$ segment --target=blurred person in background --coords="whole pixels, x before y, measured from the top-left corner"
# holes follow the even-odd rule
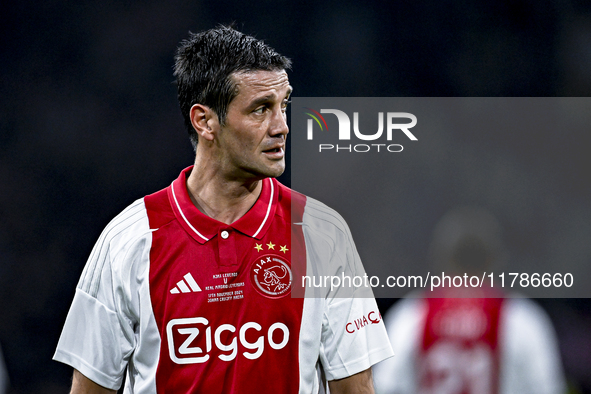
[[[382,394],[557,394],[566,392],[558,345],[552,325],[545,312],[531,300],[523,298],[506,298],[498,290],[482,288],[440,288],[428,298],[420,298],[421,294],[411,294],[412,298],[402,299],[390,308],[384,318],[395,356],[375,367],[376,391]],[[506,253],[499,223],[489,212],[477,207],[459,207],[448,212],[435,227],[430,252],[430,261],[435,272],[443,272],[447,275],[480,275],[502,268]]]

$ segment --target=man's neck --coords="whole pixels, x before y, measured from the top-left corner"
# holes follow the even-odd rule
[[[199,161],[196,160],[195,166],[192,171],[187,180],[187,188],[191,199],[194,205],[204,214],[225,224],[230,224],[244,216],[257,200],[262,190],[262,181],[257,180],[247,181],[232,179],[228,179],[222,175],[219,169],[200,165]]]

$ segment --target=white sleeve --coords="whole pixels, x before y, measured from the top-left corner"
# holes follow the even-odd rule
[[[116,312],[78,288],[77,290],[54,356],[54,360],[68,364],[79,371],[91,380],[106,388],[117,390],[121,385],[127,357],[133,348],[133,344],[124,333],[128,328],[122,326]]]
[[[362,280],[367,282],[367,278],[347,224],[338,213],[313,199],[308,199],[304,216],[306,243],[309,262],[313,261],[315,266],[308,271],[320,276],[339,277],[341,282],[335,286],[324,289],[323,296],[326,300],[322,321],[321,343],[319,356],[327,380],[341,379],[363,371],[393,355],[382,320],[370,287],[354,285]]]
[[[373,365],[393,355],[383,323],[374,299],[362,298],[351,298],[338,300],[329,305],[324,316],[321,338],[320,359],[324,369],[327,380],[341,379],[356,374],[369,368]]]
[[[137,201],[109,224],[99,238],[83,271],[53,359],[68,364],[96,383],[109,389],[117,390],[121,385],[126,366],[135,346],[135,327],[138,319],[137,306],[138,302],[134,287],[138,280],[131,280],[131,276],[140,277],[144,274],[136,271],[146,264],[137,264],[138,260],[146,259],[149,252],[149,234],[147,220],[142,200]]]
[[[502,344],[501,353],[501,392],[507,394],[558,394],[566,392],[566,388],[557,340],[550,320],[544,311],[532,300],[515,298],[506,300],[501,321],[500,343]]]
[[[382,394],[413,394],[417,392],[416,360],[420,342],[422,338],[422,329],[426,308],[425,300],[418,299],[402,299],[392,306],[385,315],[384,319],[386,327],[395,356],[375,366],[374,375],[376,392]]]

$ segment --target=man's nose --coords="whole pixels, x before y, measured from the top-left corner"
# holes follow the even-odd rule
[[[285,112],[278,110],[279,111],[274,111],[270,126],[269,134],[273,136],[283,135],[285,137],[289,133],[289,129],[287,123],[287,117]]]

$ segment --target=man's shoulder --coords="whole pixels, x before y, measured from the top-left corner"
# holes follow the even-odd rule
[[[347,233],[349,233],[349,228],[343,216],[338,212],[324,203],[312,197],[306,196],[306,202],[304,210],[303,221],[307,225],[323,229],[330,228]]]
[[[308,216],[317,220],[327,221],[332,223],[336,225],[346,226],[346,222],[339,212],[320,201],[314,198],[310,197],[306,197],[306,207],[305,211]]]
[[[282,211],[287,212],[291,212],[292,219],[297,217],[301,217],[306,204],[307,197],[301,193],[298,192],[283,184],[278,180],[276,178],[272,178],[271,184],[277,187],[278,205]]]
[[[279,197],[289,201],[292,214],[292,219],[295,225],[303,225],[306,229],[323,233],[331,233],[335,231],[350,235],[349,228],[344,218],[334,209],[322,202],[316,199],[289,188],[277,182],[281,190]]]
[[[127,239],[132,238],[139,234],[149,231],[144,198],[139,198],[129,205],[111,220],[103,230],[99,242],[106,244],[120,243]]]
[[[150,228],[155,229],[159,228],[174,220],[175,216],[169,199],[169,192],[170,186],[169,186],[147,196],[146,195],[143,199],[149,219]]]
[[[95,296],[99,290],[101,281],[104,276],[104,272],[110,272],[116,261],[118,266],[122,263],[132,262],[133,258],[129,259],[121,258],[125,256],[139,256],[144,249],[150,233],[144,202],[142,198],[135,201],[118,214],[106,225],[98,239],[89,257],[78,285],[78,287],[88,294]]]
[[[167,187],[151,194],[137,199],[126,207],[109,222],[102,232],[101,236],[108,244],[121,239],[127,239],[135,237],[148,232],[174,217],[168,201],[167,192]]]

